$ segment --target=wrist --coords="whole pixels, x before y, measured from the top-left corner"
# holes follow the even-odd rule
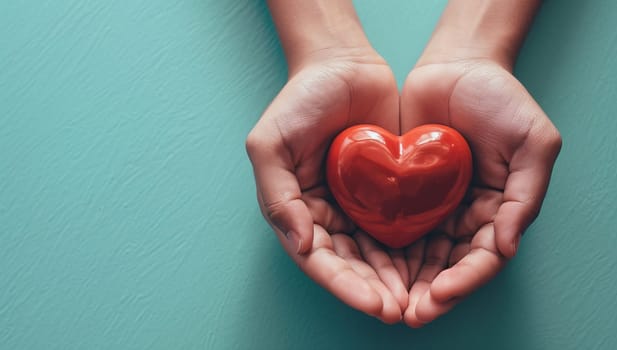
[[[365,34],[350,0],[269,0],[268,2],[287,60],[290,73],[297,71],[307,65],[321,61],[335,59],[360,59],[367,55],[376,55]]]
[[[512,71],[521,45],[532,21],[533,17],[541,2],[540,0],[450,0],[428,44],[417,65],[477,59],[493,61],[508,70]]]
[[[468,43],[463,43],[456,41],[451,43],[443,42],[436,44],[431,43],[422,54],[415,67],[431,64],[469,61],[488,61],[493,62],[512,73],[516,58],[516,54],[508,47],[504,47],[482,43],[476,41]]]

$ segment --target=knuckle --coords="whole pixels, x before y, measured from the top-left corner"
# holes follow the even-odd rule
[[[563,144],[563,140],[562,137],[559,132],[555,129],[553,129],[553,131],[549,138],[548,142],[549,146],[555,153],[559,153],[561,149]]]
[[[277,202],[264,203],[264,215],[269,219],[273,221],[276,221],[284,206],[284,202],[280,201],[275,201]]]
[[[261,157],[262,160],[266,160],[270,156],[278,155],[285,152],[285,141],[275,133],[261,126],[257,126],[252,130],[250,131],[245,140],[245,149],[248,155],[251,160]]]
[[[262,141],[260,137],[255,131],[255,129],[253,129],[247,136],[245,142],[245,147],[246,151],[249,156],[250,157],[255,154],[260,147]]]
[[[563,141],[561,135],[555,126],[547,119],[545,127],[542,128],[542,140],[545,147],[549,150],[551,154],[558,154],[561,149]]]
[[[292,202],[296,198],[287,197],[271,202],[263,202],[264,215],[268,219],[274,223],[278,223],[284,214],[289,208]]]

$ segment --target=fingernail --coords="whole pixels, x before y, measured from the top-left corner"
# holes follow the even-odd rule
[[[285,235],[288,240],[289,241],[290,241],[296,252],[296,254],[299,254],[301,249],[302,244],[302,240],[298,234],[294,231],[288,231]]]
[[[513,256],[517,253],[520,242],[521,235],[517,235],[512,244],[513,246]]]

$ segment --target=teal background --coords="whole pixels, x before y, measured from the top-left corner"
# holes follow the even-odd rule
[[[362,349],[383,348],[454,349],[617,349],[617,253],[616,177],[617,87],[617,1],[546,1],[523,48],[516,72],[562,132],[564,144],[541,216],[525,236],[519,254],[496,279],[438,321],[418,330],[384,325],[345,306],[304,276],[286,256],[258,211],[250,165],[244,151],[244,137],[286,80],[285,61],[264,2],[245,0],[7,1],[0,2],[0,326],[0,349]],[[420,53],[446,1],[403,0],[378,2],[357,0],[357,8],[371,42],[392,65],[400,84]]]

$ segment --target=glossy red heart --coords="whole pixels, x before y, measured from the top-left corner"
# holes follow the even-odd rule
[[[472,161],[470,149],[462,135],[453,129],[443,125],[429,124],[412,129],[402,136],[394,135],[382,128],[372,125],[359,125],[348,128],[339,134],[332,143],[327,160],[327,181],[332,193],[342,209],[358,226],[379,241],[393,248],[399,248],[408,245],[434,229],[457,207],[464,196],[472,176]]]

